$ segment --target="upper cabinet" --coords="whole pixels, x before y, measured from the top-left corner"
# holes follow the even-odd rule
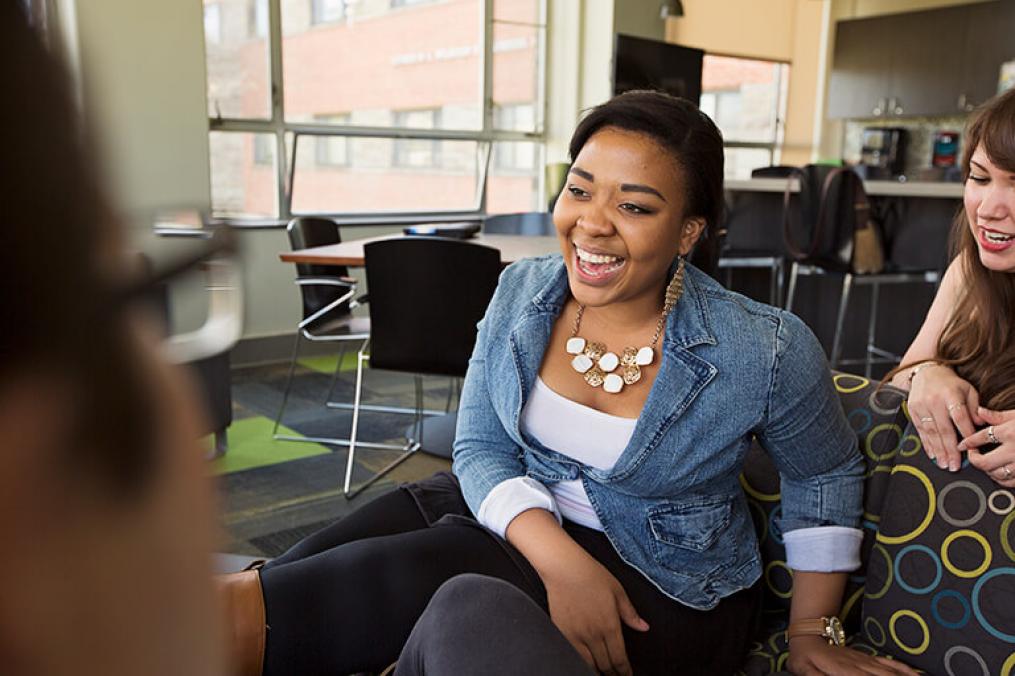
[[[838,22],[832,72],[829,84],[828,116],[832,118],[857,118],[944,115],[966,112],[995,93],[1001,63],[1015,57],[1015,0],[997,0],[935,10],[842,21]]]

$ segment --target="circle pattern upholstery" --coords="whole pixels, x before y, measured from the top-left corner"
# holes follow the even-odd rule
[[[850,576],[840,615],[854,649],[899,660],[927,673],[956,675],[997,674],[1015,676],[1015,493],[997,485],[966,461],[956,474],[940,469],[929,460],[910,421],[904,393],[856,375],[837,373],[832,377],[866,463],[861,570]],[[741,478],[755,524],[765,567],[762,619],[759,633],[742,671],[750,675],[781,671],[789,654],[785,630],[792,593],[792,572],[787,566],[778,523],[780,511],[779,476],[763,450],[753,447]]]

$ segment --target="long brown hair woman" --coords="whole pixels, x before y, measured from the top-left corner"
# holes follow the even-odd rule
[[[963,451],[968,453],[969,462],[1004,487],[1015,488],[1015,89],[991,100],[974,116],[968,128],[962,162],[964,181],[964,209],[956,218],[952,238],[956,255],[946,272],[926,320],[891,382],[910,391],[908,409],[928,455],[942,468],[957,472]]]

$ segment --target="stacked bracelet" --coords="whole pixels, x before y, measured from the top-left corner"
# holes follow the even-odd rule
[[[917,365],[917,366],[910,371],[908,378],[908,384],[911,386],[916,375],[923,369],[928,367],[937,366],[941,366],[940,362],[932,361],[927,361]]]

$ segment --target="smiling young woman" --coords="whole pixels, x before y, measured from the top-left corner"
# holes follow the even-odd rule
[[[893,383],[909,391],[909,409],[926,452],[940,467],[954,472],[960,470],[963,452],[968,452],[969,461],[1003,486],[1015,489],[1015,89],[988,102],[973,118],[968,128],[962,166],[965,178],[963,211],[957,216],[953,229],[954,259],[949,266],[923,326],[903,358],[903,365],[890,374]],[[998,447],[985,455],[979,449],[989,444]]]
[[[599,672],[623,674],[731,674],[739,668],[751,637],[762,572],[755,532],[737,479],[752,438],[757,437],[782,471],[784,537],[796,578],[792,620],[821,623],[838,609],[847,572],[858,566],[863,463],[840,407],[821,346],[796,316],[729,292],[684,259],[695,246],[712,245],[722,209],[723,147],[716,125],[688,101],[653,92],[627,92],[587,112],[572,137],[569,179],[553,213],[562,254],[520,261],[506,269],[479,329],[459,407],[452,476],[444,473],[388,493],[293,548],[261,570],[268,627],[264,673],[344,673],[382,668],[395,658],[427,603],[443,582],[463,573],[479,573],[505,581],[525,593],[552,622],[557,646]],[[836,646],[808,633],[793,638],[790,667],[847,673],[913,673],[904,667]],[[503,629],[488,625],[487,640],[462,647],[499,665],[497,673],[519,673]],[[484,659],[457,673],[490,673]]]

